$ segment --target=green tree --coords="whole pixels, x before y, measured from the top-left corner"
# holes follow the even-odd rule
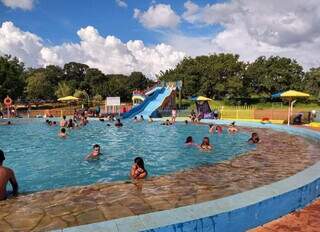
[[[68,82],[69,85],[74,89],[80,89],[80,88],[83,83],[85,79],[86,72],[89,68],[89,66],[88,65],[74,62],[71,62],[64,65],[63,72],[64,74],[63,79]]]
[[[6,56],[0,56],[0,100],[4,99],[8,94],[14,100],[20,97],[23,97],[25,81],[24,83],[24,64],[20,62],[17,58],[13,58],[10,56],[4,55]]]
[[[58,98],[64,97],[68,96],[73,95],[74,91],[74,90],[66,81],[62,81],[58,83],[58,86],[56,91],[55,94],[57,97]]]
[[[304,83],[304,91],[310,93],[320,100],[320,67],[318,68],[312,68],[307,72],[303,81]]]
[[[38,70],[35,72],[27,77],[27,84],[26,89],[27,95],[29,99],[52,99],[55,97],[54,93],[54,89],[51,83],[47,79],[45,74],[43,70]]]

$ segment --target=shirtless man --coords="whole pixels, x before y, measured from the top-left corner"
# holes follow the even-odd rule
[[[0,150],[0,201],[3,200],[5,200],[8,196],[9,195],[17,196],[18,192],[18,184],[15,177],[13,170],[10,169],[6,167],[2,166],[3,162],[5,159],[5,158],[4,154],[2,150]],[[13,190],[12,193],[8,193],[6,190],[6,186],[8,182],[10,182]]]

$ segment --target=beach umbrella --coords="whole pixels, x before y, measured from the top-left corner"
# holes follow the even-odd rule
[[[305,93],[293,90],[290,90],[288,91],[277,93],[272,95],[272,98],[281,98],[289,102],[288,115],[288,125],[290,125],[290,118],[292,114],[293,109],[293,105],[296,101],[296,99],[301,98],[306,98],[311,96],[307,93]]]
[[[67,96],[65,97],[59,98],[58,101],[75,101],[79,100],[79,98],[72,96]]]
[[[202,96],[197,96],[199,97],[192,97],[191,100],[196,101],[212,101],[212,99]]]

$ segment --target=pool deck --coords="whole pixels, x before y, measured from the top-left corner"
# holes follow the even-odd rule
[[[293,135],[268,129],[261,129],[241,128],[241,130],[258,132],[263,142],[259,144],[255,150],[231,160],[222,162],[218,164],[208,165],[163,176],[150,178],[146,180],[137,182],[121,182],[105,184],[95,184],[87,186],[60,189],[35,193],[0,202],[0,230],[7,231],[41,231],[57,229],[109,220],[160,211],[212,200],[228,196],[249,190],[281,180],[293,175],[316,163],[320,159],[320,155],[316,151],[320,149],[318,144]]]
[[[251,230],[248,232],[320,232],[320,198],[305,208],[295,212],[273,221],[257,228]]]

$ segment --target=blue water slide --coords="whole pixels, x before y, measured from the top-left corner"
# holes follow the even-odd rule
[[[149,116],[153,116],[153,114],[163,103],[166,98],[171,95],[172,91],[171,89],[166,87],[162,93],[158,94],[158,95],[154,100],[149,102],[149,103],[144,109],[142,112],[138,113],[138,115],[142,115],[144,118],[148,118]]]
[[[163,93],[165,90],[164,86],[163,88],[157,89],[157,90],[153,92],[153,94],[147,97],[146,98],[142,103],[134,107],[129,111],[123,114],[123,119],[130,118],[131,118],[140,113],[145,109],[148,104],[157,98],[159,94]]]

